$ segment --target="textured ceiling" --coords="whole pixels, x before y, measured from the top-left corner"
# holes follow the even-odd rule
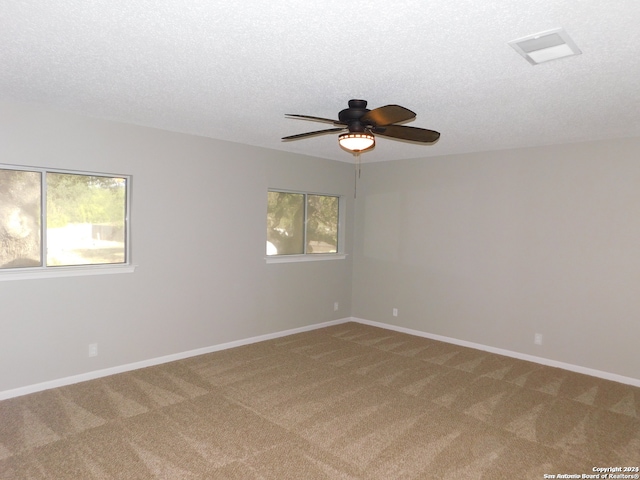
[[[286,0],[191,0],[187,2],[175,0],[0,0],[0,98],[34,103],[92,116],[349,162],[354,158],[339,148],[334,134],[292,142],[280,142],[283,136],[331,127],[325,124],[284,118],[287,112],[333,118],[353,98],[367,99],[370,108],[397,103],[418,113],[411,125],[441,131],[441,140],[431,147],[379,138],[375,149],[362,155],[363,161],[379,161],[633,136],[640,136],[640,8],[639,0],[527,0],[493,1],[461,0],[352,2],[331,0],[317,2]],[[584,54],[532,67],[506,43],[513,39],[563,26]]]

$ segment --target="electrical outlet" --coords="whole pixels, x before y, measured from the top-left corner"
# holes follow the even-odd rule
[[[338,311],[339,307],[339,303],[338,302],[334,302],[334,311]]]
[[[534,344],[538,345],[542,345],[543,339],[543,335],[540,333],[535,333],[534,338]]]
[[[392,312],[394,317],[397,317],[398,315],[398,310],[397,308],[393,308],[393,311]]]
[[[94,357],[98,355],[98,345],[97,343],[93,343],[88,345],[88,353],[89,357]]]

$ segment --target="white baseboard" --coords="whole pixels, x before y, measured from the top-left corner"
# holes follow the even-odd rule
[[[351,320],[355,322],[390,330],[444,342],[506,356],[566,370],[634,386],[640,387],[640,379],[633,378],[580,366],[557,361],[503,349],[493,347],[425,332],[383,323],[352,317]]]
[[[94,371],[35,384],[4,391],[0,391],[0,400],[3,400],[28,394],[91,380],[129,371],[148,367],[192,357],[227,349],[296,334],[348,322],[353,319],[345,318],[321,323],[253,337],[216,345],[150,359],[118,366]]]
[[[0,400],[7,399],[90,380],[170,362],[227,349],[273,339],[335,325],[346,323],[351,321],[390,330],[480,350],[579,373],[634,386],[640,387],[640,379],[628,377],[544,358],[475,343],[398,326],[354,317],[348,317],[340,319],[248,338],[216,345],[150,359],[62,378],[8,390],[0,391]]]

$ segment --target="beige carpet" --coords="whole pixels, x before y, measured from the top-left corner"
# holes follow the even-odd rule
[[[274,479],[543,479],[545,474],[591,474],[593,467],[639,466],[640,462],[640,389],[608,381],[483,352],[354,323],[340,325],[25,396],[0,402],[0,479],[20,479]]]

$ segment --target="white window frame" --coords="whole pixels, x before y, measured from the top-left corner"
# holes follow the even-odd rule
[[[27,166],[0,164],[0,169],[7,170],[15,170],[29,172],[36,172],[41,174],[41,231],[41,257],[43,265],[35,267],[22,267],[7,269],[0,269],[0,281],[46,278],[94,275],[129,273],[135,272],[136,265],[131,262],[131,204],[132,176],[130,175],[72,170]],[[125,262],[116,264],[76,265],[68,266],[46,266],[47,235],[46,218],[46,200],[47,192],[46,177],[47,173],[73,174],[77,175],[92,176],[117,177],[126,179],[125,231]]]
[[[338,197],[338,251],[335,253],[327,253],[315,254],[309,253],[281,255],[265,255],[265,260],[267,264],[321,261],[342,260],[346,258],[345,247],[346,202],[343,195],[331,193],[323,193],[307,191],[303,191],[275,188],[269,188],[267,192],[274,192],[298,194],[305,195],[304,230],[304,234],[306,238],[307,206],[306,195],[312,195]],[[306,249],[306,239],[304,243]]]

